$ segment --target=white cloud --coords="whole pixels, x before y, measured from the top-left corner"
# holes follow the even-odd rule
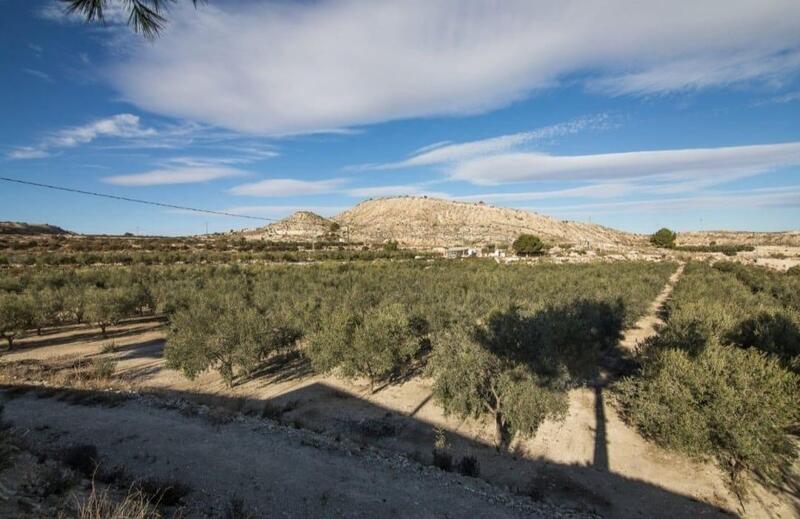
[[[571,156],[559,156],[540,153],[509,153],[466,160],[454,166],[451,177],[477,184],[493,184],[541,180],[599,180],[661,177],[665,180],[695,178],[740,176],[760,173],[784,166],[800,164],[800,142],[731,147],[666,150]]]
[[[489,0],[410,0],[402,2],[365,2],[357,0],[322,0],[315,2],[266,2],[210,3],[195,10],[186,1],[171,12],[172,23],[155,46],[131,36],[130,54],[109,72],[112,82],[124,97],[146,110],[247,132],[276,135],[314,132],[412,117],[479,113],[502,107],[569,78],[587,78],[592,86],[614,93],[652,94],[753,80],[768,80],[798,69],[800,3],[795,0],[708,0],[701,2],[643,2],[639,0],[610,0],[603,2],[531,0],[509,0],[499,3]]]
[[[290,179],[268,179],[252,183],[244,184],[233,187],[229,190],[230,194],[247,196],[268,197],[295,196],[313,195],[333,192],[344,183],[347,179],[336,179],[309,181]]]
[[[90,142],[100,137],[110,137],[129,138],[154,136],[157,131],[151,128],[143,128],[140,124],[140,118],[134,114],[124,113],[93,121],[85,125],[65,129],[56,133],[46,141],[49,145],[59,147],[72,147]]]
[[[44,158],[51,155],[46,151],[38,148],[32,147],[20,147],[11,150],[7,154],[8,157],[12,159],[21,159],[19,160]]]
[[[222,178],[242,176],[247,173],[233,168],[219,167],[195,167],[191,168],[160,169],[143,173],[105,177],[102,181],[112,184],[124,186],[144,186],[177,184],[200,183]]]
[[[38,158],[49,155],[48,150],[55,148],[70,148],[83,144],[87,144],[101,137],[110,137],[128,139],[150,137],[156,136],[158,132],[154,129],[142,127],[139,116],[127,113],[123,113],[106,118],[95,120],[85,125],[66,128],[55,132],[44,138],[41,143],[36,146],[29,146],[17,148],[8,153],[9,158]]]
[[[605,114],[598,114],[574,119],[570,121],[528,131],[473,141],[459,143],[441,142],[426,146],[418,150],[409,158],[402,161],[383,164],[375,164],[351,167],[347,169],[364,170],[384,170],[450,163],[476,157],[495,154],[516,148],[528,143],[577,133],[584,130],[602,128],[610,126],[609,117]]]
[[[777,208],[800,207],[800,186],[789,186],[778,188],[764,188],[745,191],[731,191],[712,193],[689,197],[663,198],[647,200],[623,201],[549,207],[547,211],[558,213],[574,215],[581,214],[592,215],[612,213],[636,213],[649,212],[662,213],[670,211],[748,208]]]

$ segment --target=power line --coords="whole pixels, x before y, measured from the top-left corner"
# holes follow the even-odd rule
[[[276,219],[231,213],[222,211],[209,210],[158,202],[132,198],[71,188],[4,177],[0,177],[0,180],[26,185],[98,197],[154,206],[176,209],[206,214],[210,214],[270,222],[276,221]]]

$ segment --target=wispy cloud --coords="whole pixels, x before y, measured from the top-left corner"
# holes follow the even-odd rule
[[[109,176],[102,179],[106,183],[123,186],[147,186],[177,184],[201,183],[223,178],[245,176],[246,172],[234,168],[218,167],[195,167],[191,168],[184,168],[162,169],[128,175]]]
[[[343,185],[348,180],[340,178],[335,179],[310,181],[283,178],[279,179],[268,179],[252,183],[235,186],[229,190],[230,194],[248,196],[265,197],[300,196],[321,194],[333,192]]]
[[[495,1],[413,0],[402,2],[367,2],[345,0],[312,2],[240,2],[210,3],[195,11],[190,5],[176,6],[170,26],[156,46],[132,40],[128,54],[112,72],[112,82],[124,98],[149,111],[245,132],[275,135],[306,133],[415,117],[473,114],[493,110],[530,96],[570,78],[610,94],[657,94],[750,81],[766,82],[798,70],[800,1],[712,0],[680,4],[613,0],[602,2],[551,2],[543,0],[507,0],[499,10]]]
[[[46,150],[33,147],[18,147],[7,152],[7,158],[23,160],[32,159],[38,159],[48,157],[50,154]]]
[[[42,71],[36,69],[26,68],[21,69],[26,73],[37,78],[49,83],[53,83],[54,81],[50,75]]]
[[[19,147],[7,153],[10,158],[40,158],[48,155],[50,150],[61,148],[71,148],[83,144],[87,144],[101,137],[110,137],[126,139],[157,136],[157,131],[152,128],[146,128],[141,125],[139,116],[127,113],[123,113],[106,118],[94,120],[84,125],[71,127],[56,131],[46,137],[36,146]]]
[[[800,207],[800,186],[788,186],[779,188],[766,188],[743,191],[727,191],[712,193],[707,193],[696,196],[648,199],[649,200],[621,201],[568,205],[548,207],[548,211],[560,214],[580,215],[581,214],[594,215],[612,213],[661,213],[670,211],[719,209],[770,208],[779,208]]]
[[[538,141],[547,140],[574,134],[585,130],[607,128],[613,124],[607,114],[599,114],[578,118],[565,122],[524,132],[515,133],[479,140],[459,143],[441,142],[426,146],[418,150],[410,157],[402,161],[379,164],[372,164],[348,167],[349,170],[385,170],[451,163],[477,157],[496,154]]]
[[[447,193],[429,190],[426,184],[412,184],[364,187],[347,189],[342,192],[349,196],[359,198],[373,198],[409,195],[436,197],[439,198],[451,198]]]
[[[453,178],[477,184],[495,184],[542,180],[599,180],[628,179],[671,175],[671,179],[714,176],[721,177],[763,173],[780,167],[800,164],[800,141],[791,143],[729,147],[627,152],[590,155],[564,156],[535,153],[509,153],[469,159],[454,166],[452,173]]]

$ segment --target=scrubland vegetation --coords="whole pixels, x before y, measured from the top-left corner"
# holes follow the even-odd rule
[[[648,437],[663,445],[694,456],[712,458],[728,473],[733,488],[741,494],[747,491],[745,474],[752,472],[768,483],[780,485],[790,477],[791,465],[797,456],[797,438],[800,422],[800,348],[799,284],[797,277],[732,263],[718,263],[713,267],[703,263],[690,263],[666,308],[666,326],[642,347],[640,372],[619,384],[618,398],[626,418]]]
[[[396,243],[394,247],[371,246],[356,242],[341,243],[337,240],[323,238],[314,243],[304,242],[253,240],[223,236],[200,238],[77,236],[33,236],[21,237],[0,235],[0,266],[83,266],[106,265],[166,265],[178,263],[189,264],[222,264],[234,262],[295,262],[337,260],[371,260],[383,258],[410,259],[419,254],[408,250],[399,250]]]

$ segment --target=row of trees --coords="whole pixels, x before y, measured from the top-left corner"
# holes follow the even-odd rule
[[[747,490],[748,474],[752,473],[770,483],[780,485],[785,481],[798,454],[797,436],[800,426],[800,319],[794,299],[781,287],[795,283],[793,276],[730,264],[718,264],[717,268],[695,262],[688,265],[667,306],[667,322],[656,337],[646,343],[641,356],[640,372],[619,384],[617,394],[624,416],[646,436],[665,446],[694,456],[712,458],[728,473],[733,489],[742,496]]]
[[[104,336],[108,327],[123,319],[153,311],[153,299],[147,288],[142,285],[135,285],[130,287],[103,288],[93,287],[69,286],[58,289],[48,288],[20,293],[10,292],[0,292],[0,332],[7,343],[9,349],[13,348],[15,338],[32,329],[41,334],[43,328],[73,323],[88,323],[99,327]]]

